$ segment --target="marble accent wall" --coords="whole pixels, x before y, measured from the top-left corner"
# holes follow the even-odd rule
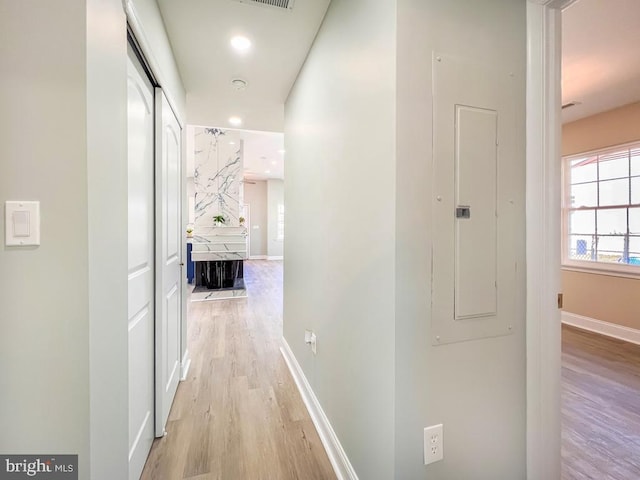
[[[200,227],[213,227],[213,217],[217,215],[223,215],[227,226],[239,226],[241,195],[241,185],[243,170],[243,154],[242,141],[235,131],[212,128],[195,127],[194,132],[194,156],[195,160],[194,171],[195,199],[195,231]]]

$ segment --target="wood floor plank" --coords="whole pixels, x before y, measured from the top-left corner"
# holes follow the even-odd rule
[[[282,333],[282,261],[246,261],[245,266],[245,280],[249,298],[189,303],[188,308],[188,339],[192,362],[188,378],[180,384],[167,426],[167,436],[155,441],[141,478],[147,480],[331,480],[336,478],[317,433],[279,350]]]
[[[562,327],[562,480],[633,480],[640,479],[640,346],[599,335],[568,326]]]

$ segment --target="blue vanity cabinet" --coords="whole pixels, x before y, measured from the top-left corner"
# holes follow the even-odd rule
[[[193,246],[191,242],[187,242],[187,280],[189,284],[193,284],[195,275],[195,267],[194,263],[192,259],[192,250]]]

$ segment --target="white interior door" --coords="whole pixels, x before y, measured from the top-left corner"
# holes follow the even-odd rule
[[[128,311],[129,399],[129,479],[139,479],[154,438],[154,220],[154,111],[153,88],[131,49],[129,53],[127,76],[128,80]]]
[[[156,303],[156,436],[164,435],[167,419],[177,388],[180,375],[182,291],[181,212],[181,132],[179,124],[161,88],[156,88],[156,251],[157,280]]]

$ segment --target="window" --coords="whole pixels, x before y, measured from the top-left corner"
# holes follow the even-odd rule
[[[619,269],[640,273],[640,208],[640,143],[567,157],[563,158],[563,220],[563,264],[605,269]]]
[[[278,204],[277,230],[277,240],[283,240],[284,238],[284,205],[282,204]]]

